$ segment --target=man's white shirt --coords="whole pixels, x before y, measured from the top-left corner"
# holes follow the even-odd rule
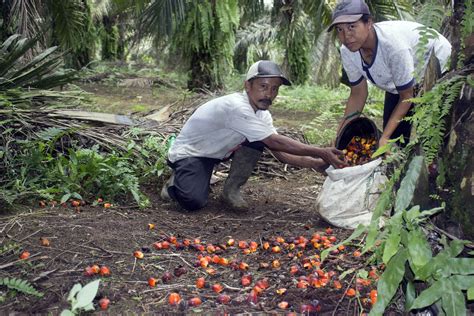
[[[182,129],[169,151],[168,158],[172,163],[182,159],[190,157],[202,157],[213,158],[222,160],[228,157],[246,140],[250,142],[260,141],[277,132],[273,125],[273,120],[269,111],[263,111],[259,110],[255,112],[250,103],[247,95],[244,91],[243,93],[235,93],[220,97],[207,102],[201,106],[195,111],[184,125]]]
[[[423,63],[423,67],[417,68],[418,60],[416,54],[417,46],[421,37],[419,28],[424,26],[416,22],[400,21],[384,21],[386,22],[375,23],[374,27],[376,34],[376,50],[371,64],[366,64],[363,60],[359,51],[353,52],[343,45],[341,47],[341,54],[343,66],[347,74],[351,85],[355,85],[361,82],[365,78],[378,87],[383,90],[397,95],[399,91],[407,89],[415,84],[415,77],[420,78],[429,59],[431,53],[434,52],[440,63],[441,69],[444,69],[451,53],[451,44],[441,35],[435,31],[439,36],[434,39],[430,39],[424,48]],[[415,74],[415,69],[420,69],[421,73]]]

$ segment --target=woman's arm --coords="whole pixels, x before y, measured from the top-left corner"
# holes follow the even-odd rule
[[[368,87],[366,79],[362,79],[360,83],[356,85],[351,87],[350,95],[347,101],[343,121],[341,121],[337,130],[338,135],[340,131],[352,118],[346,119],[347,116],[355,112],[362,112],[366,102],[368,94]],[[353,118],[358,117],[354,116]]]
[[[413,97],[413,87],[409,88],[398,92],[400,96],[399,102],[394,109],[389,119],[381,136],[379,143],[379,147],[384,145],[388,143],[388,141],[399,124],[400,122],[406,115],[410,109],[412,103],[406,100]]]

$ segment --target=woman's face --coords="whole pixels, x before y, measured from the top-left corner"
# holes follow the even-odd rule
[[[335,30],[339,40],[342,44],[348,48],[351,52],[355,52],[364,47],[364,48],[369,46],[368,40],[370,32],[372,28],[372,22],[370,19],[366,24],[361,20],[351,23],[342,23],[335,25]]]
[[[256,78],[249,81],[245,81],[245,89],[249,98],[251,106],[255,111],[260,110],[268,110],[268,109],[278,94],[279,88],[282,83],[281,79],[277,77],[273,77],[269,78]]]

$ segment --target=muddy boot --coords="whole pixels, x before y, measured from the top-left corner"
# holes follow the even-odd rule
[[[162,188],[160,196],[164,201],[173,201],[173,200],[169,194],[168,192],[168,188],[173,185],[174,181],[174,173],[173,171],[170,177],[164,184]]]
[[[248,204],[242,197],[240,191],[241,186],[246,183],[250,176],[262,153],[261,151],[249,147],[243,146],[234,153],[228,177],[225,182],[222,195],[222,199],[231,207],[238,210],[245,210],[248,208]]]

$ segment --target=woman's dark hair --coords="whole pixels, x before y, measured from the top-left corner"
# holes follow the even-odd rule
[[[360,20],[364,23],[367,23],[371,18],[372,20],[372,15],[368,14],[363,14]]]

